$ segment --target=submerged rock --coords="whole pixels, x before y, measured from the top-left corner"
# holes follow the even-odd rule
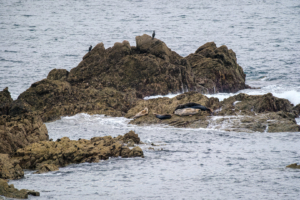
[[[296,165],[298,164],[296,163],[292,164],[289,165],[285,167],[287,167],[287,168],[300,169],[300,165]]]
[[[15,188],[13,184],[9,185],[8,184],[5,180],[1,179],[0,180],[0,195],[2,195],[9,198],[28,199],[28,195],[39,196],[40,196],[40,193],[33,190],[29,190],[23,189],[19,190]]]

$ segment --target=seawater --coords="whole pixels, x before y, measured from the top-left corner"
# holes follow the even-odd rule
[[[87,52],[89,45],[95,45],[102,41],[107,49],[116,42],[129,41],[131,45],[135,46],[135,36],[146,34],[150,35],[155,29],[157,38],[165,42],[169,48],[183,56],[188,55],[207,42],[214,41],[218,46],[225,45],[236,53],[238,64],[245,70],[247,84],[261,89],[239,91],[249,94],[265,94],[271,91],[276,97],[287,98],[295,105],[300,103],[300,72],[299,68],[300,58],[300,4],[298,0],[275,1],[232,1],[213,0],[197,2],[192,0],[166,1],[130,0],[126,1],[108,0],[99,1],[37,0],[33,1],[3,0],[0,5],[0,90],[8,87],[14,100],[33,83],[46,78],[49,71],[55,68],[71,69],[77,66]],[[247,133],[227,132],[211,129],[183,129],[164,126],[147,126],[141,127],[128,124],[129,120],[125,118],[114,118],[97,115],[78,114],[70,117],[63,117],[59,120],[46,124],[50,137],[55,140],[65,136],[75,139],[109,135],[114,136],[134,130],[145,144],[140,146],[144,150],[145,158],[114,158],[96,163],[74,164],[54,172],[39,175],[27,170],[24,179],[12,181],[16,188],[34,189],[41,192],[41,197],[30,197],[30,199],[206,199],[299,199],[299,170],[286,169],[285,166],[299,161],[299,133]],[[212,94],[221,100],[236,94]],[[151,142],[159,145],[150,150]]]

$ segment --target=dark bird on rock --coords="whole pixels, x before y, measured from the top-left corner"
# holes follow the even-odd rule
[[[92,45],[90,45],[89,49],[89,53],[92,49]]]
[[[152,34],[152,39],[154,39],[155,35],[155,29]]]

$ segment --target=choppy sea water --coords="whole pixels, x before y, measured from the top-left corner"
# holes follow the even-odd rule
[[[135,35],[150,34],[155,30],[157,38],[163,40],[169,48],[183,56],[195,52],[197,48],[207,42],[214,41],[218,46],[225,45],[236,53],[238,62],[247,74],[246,83],[255,87],[262,87],[258,90],[243,90],[248,94],[264,94],[271,92],[276,96],[289,99],[295,105],[300,103],[300,28],[300,4],[298,0],[275,1],[228,1],[214,0],[197,2],[189,0],[179,1],[127,1],[105,0],[101,1],[33,0],[28,1],[16,0],[2,0],[0,6],[0,90],[8,86],[14,100],[33,83],[47,77],[50,70],[56,68],[72,69],[81,61],[89,46],[103,41],[106,48],[111,47],[116,42],[129,41],[131,45],[135,46]],[[116,136],[134,130],[146,144],[140,146],[144,150],[145,158],[132,158],[128,159],[114,158],[98,163],[71,165],[58,171],[40,175],[27,171],[24,179],[10,182],[18,188],[34,189],[41,192],[41,197],[30,197],[30,199],[210,199],[299,199],[300,170],[285,169],[288,164],[299,162],[299,133],[242,133],[205,129],[183,129],[152,126],[140,127],[127,124],[129,119],[105,117],[100,115],[90,116],[83,113],[72,117],[64,117],[60,120],[46,124],[51,138],[55,139],[67,136],[74,139],[108,135]],[[233,94],[214,94],[221,100]],[[151,142],[162,146],[154,146],[155,150],[148,149]]]

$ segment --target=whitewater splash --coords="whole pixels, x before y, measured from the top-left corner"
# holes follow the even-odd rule
[[[225,93],[207,94],[203,94],[209,98],[212,97],[218,98],[220,100],[218,101],[223,101],[225,99],[238,94],[241,93],[245,93],[249,95],[264,95],[268,93],[272,93],[274,97],[283,98],[289,100],[292,104],[296,105],[300,103],[300,91],[293,90],[287,91],[278,91],[274,89],[272,91],[272,89],[268,91],[266,87],[265,89],[250,89],[242,90],[236,93]],[[162,98],[166,97],[169,98],[173,98],[183,93],[179,93],[175,94],[161,95],[148,96],[143,99],[146,100],[158,98]]]

